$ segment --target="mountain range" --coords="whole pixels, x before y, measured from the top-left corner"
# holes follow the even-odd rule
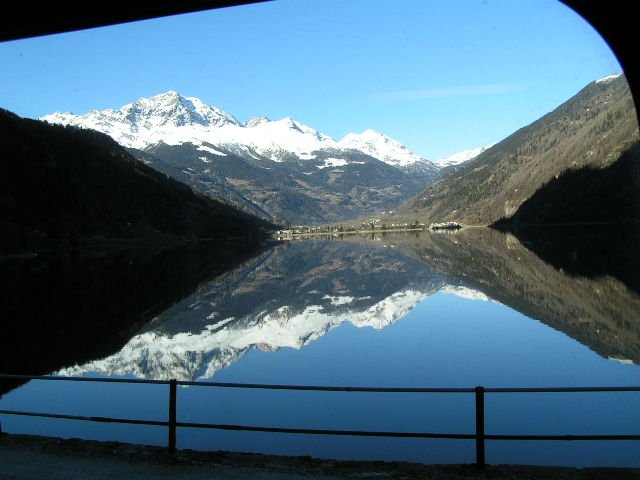
[[[414,153],[398,142],[379,132],[367,130],[360,134],[350,133],[339,141],[291,118],[273,120],[257,116],[242,124],[233,116],[194,97],[185,97],[173,90],[150,98],[142,98],[117,110],[94,110],[86,114],[54,113],[40,118],[46,122],[93,129],[107,134],[145,163],[211,197],[222,199],[249,212],[280,223],[309,224],[333,222],[387,209],[408,200],[439,175],[439,167]]]
[[[496,144],[461,152],[433,163],[415,154],[395,140],[372,130],[349,134],[339,141],[291,118],[273,121],[265,117],[255,117],[241,124],[234,116],[193,97],[185,97],[174,91],[138,100],[117,110],[94,110],[86,114],[55,113],[41,118],[48,123],[98,130],[110,136],[139,160],[163,174],[189,186],[194,191],[277,224],[334,224],[387,211],[389,217],[418,218],[425,223],[453,221],[464,224],[487,225],[510,219],[529,198],[565,172],[588,168],[602,169],[614,163],[640,139],[634,103],[624,75],[611,75],[592,83],[555,110]]]
[[[106,133],[123,146],[143,150],[159,143],[170,145],[190,143],[202,146],[208,144],[226,149],[255,153],[276,162],[281,162],[294,155],[303,160],[315,159],[314,152],[324,150],[356,150],[369,155],[390,165],[401,168],[420,163],[427,169],[434,169],[431,163],[410,151],[404,146],[383,134],[370,129],[360,134],[351,133],[338,141],[289,117],[274,121],[264,116],[254,117],[242,124],[234,116],[215,107],[207,105],[195,97],[186,97],[173,90],[150,98],[142,98],[117,110],[108,109],[101,111],[95,110],[83,115],[75,115],[71,113],[54,113],[40,118],[46,122],[90,128]]]
[[[272,121],[265,117],[255,117],[241,124],[234,116],[193,97],[185,97],[174,91],[138,100],[117,110],[95,110],[83,115],[56,113],[42,117],[47,122],[95,129],[109,135],[138,158],[155,169],[191,186],[194,190],[279,224],[334,224],[392,210],[392,217],[419,218],[425,223],[453,221],[464,224],[487,225],[512,217],[523,203],[541,188],[567,171],[585,167],[602,168],[612,164],[640,138],[633,100],[624,75],[611,75],[591,83],[558,108],[495,144],[468,150],[434,162],[428,161],[382,133],[369,130],[337,140],[291,118]]]

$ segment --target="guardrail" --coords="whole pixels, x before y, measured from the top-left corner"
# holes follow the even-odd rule
[[[38,380],[53,381],[152,384],[168,385],[169,391],[168,420],[162,421],[87,416],[6,410],[0,409],[0,414],[110,423],[161,426],[168,428],[168,450],[173,453],[176,449],[176,436],[177,428],[200,428],[225,430],[320,435],[393,437],[398,438],[429,438],[475,440],[476,464],[481,469],[486,465],[485,444],[486,440],[517,441],[529,440],[540,441],[591,441],[595,440],[618,441],[640,440],[640,434],[624,435],[507,435],[486,434],[485,429],[485,394],[518,393],[586,393],[609,392],[640,392],[640,387],[570,387],[548,388],[537,387],[531,388],[487,388],[480,386],[473,388],[410,388],[350,387],[299,385],[256,384],[217,382],[202,382],[170,380],[120,379],[110,378],[45,376],[0,374],[0,380]],[[267,427],[247,425],[184,422],[177,421],[177,385],[201,387],[252,389],[339,392],[435,394],[440,393],[475,394],[475,432],[466,434],[422,432],[403,432]],[[2,429],[0,421],[0,434]]]

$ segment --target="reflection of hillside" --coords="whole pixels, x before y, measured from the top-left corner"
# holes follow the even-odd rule
[[[200,283],[227,269],[232,268],[255,252],[242,250],[234,245],[203,245],[196,247],[132,249],[107,251],[89,250],[25,259],[6,259],[2,261],[2,275],[0,279],[0,323],[2,330],[0,337],[0,373],[44,374],[65,366],[86,362],[116,352],[144,325],[156,314],[192,293]]]
[[[610,276],[619,280],[636,294],[640,294],[640,258],[638,254],[640,242],[640,223],[596,225],[519,226],[513,233],[524,245],[546,262],[567,273],[575,276],[598,277]]]
[[[513,233],[530,249],[547,262],[573,274],[591,277],[609,275],[615,277],[640,294],[640,258],[637,253],[640,242],[640,141],[636,143],[612,164],[604,168],[592,168],[570,169],[539,188],[534,195],[525,201],[511,218],[500,221],[495,227]]]
[[[405,315],[428,295],[444,286],[444,280],[421,262],[397,250],[370,243],[327,241],[306,241],[281,245],[237,269],[202,285],[194,294],[162,313],[127,343],[120,352],[104,359],[66,370],[65,374],[77,375],[92,371],[113,375],[131,374],[149,378],[210,378],[218,371],[231,365],[252,348],[273,351],[283,348],[301,348],[347,321],[358,327],[384,328]]]
[[[402,248],[416,256],[446,276],[451,276],[499,301],[572,337],[605,357],[629,359],[640,364],[640,296],[630,290],[621,282],[611,277],[590,278],[582,277],[572,277],[544,262],[519,242],[516,237],[485,228],[465,230],[455,235],[425,235],[415,242],[404,242]]]

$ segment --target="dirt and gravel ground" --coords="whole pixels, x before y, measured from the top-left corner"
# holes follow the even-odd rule
[[[200,452],[182,449],[170,455],[164,448],[119,443],[5,434],[0,436],[0,479],[31,480],[141,479],[232,480],[258,479],[273,480],[318,480],[334,478],[379,479],[423,479],[462,480],[491,479],[536,480],[549,479],[572,480],[640,480],[640,469],[614,469],[608,468],[586,469],[516,466],[488,466],[483,472],[471,465],[427,465],[396,462],[350,462],[322,460],[305,457],[286,457],[224,452]]]

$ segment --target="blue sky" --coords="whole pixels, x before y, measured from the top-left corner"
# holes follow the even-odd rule
[[[137,99],[173,89],[187,96],[195,96],[236,116],[241,122],[260,114],[275,119],[290,116],[338,139],[348,133],[373,128],[398,140],[417,153],[432,160],[463,150],[496,142],[555,108],[592,81],[622,69],[603,39],[578,15],[556,0],[361,0],[280,0],[268,3],[242,6],[0,44],[0,106],[23,116],[35,118],[58,110],[82,114],[92,109],[118,108]]]

